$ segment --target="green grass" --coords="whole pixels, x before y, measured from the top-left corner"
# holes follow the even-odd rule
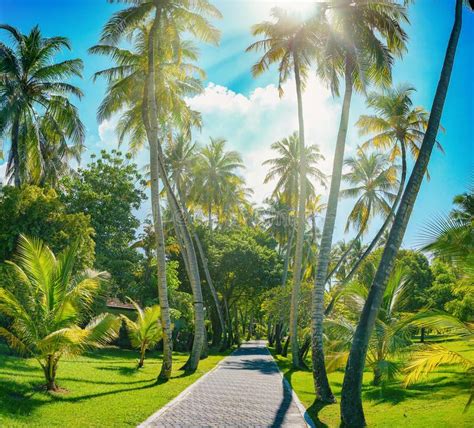
[[[463,414],[463,410],[469,396],[470,380],[463,375],[461,368],[449,365],[444,365],[422,382],[413,385],[406,390],[399,382],[394,382],[381,387],[375,387],[371,385],[372,373],[368,371],[364,373],[363,394],[363,401],[366,418],[369,427],[402,427],[417,428],[472,427],[474,419],[474,405],[467,413]],[[340,419],[339,404],[326,406],[322,408],[314,403],[314,389],[311,371],[291,371],[291,360],[276,355],[277,363],[318,427],[338,427]],[[452,341],[443,343],[443,345],[474,360],[474,341]],[[337,371],[328,375],[334,393],[340,403],[340,394],[343,378],[343,371]]]
[[[160,384],[155,383],[161,366],[159,355],[154,352],[145,360],[145,368],[136,371],[137,352],[112,348],[102,350],[69,360],[63,359],[59,364],[57,381],[60,387],[65,388],[68,392],[57,394],[51,394],[41,391],[38,387],[44,383],[41,371],[36,361],[31,359],[23,359],[6,355],[6,348],[0,346],[0,427],[26,426],[31,427],[114,427],[135,426],[144,420],[171,400],[205,373],[211,369],[223,358],[225,354],[213,354],[200,362],[198,370],[190,375],[178,370],[187,360],[187,354],[176,354],[174,358],[174,368],[171,381]]]

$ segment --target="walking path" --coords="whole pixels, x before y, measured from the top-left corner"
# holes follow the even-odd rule
[[[308,426],[303,415],[305,410],[291,389],[287,381],[283,379],[276,364],[263,341],[246,342],[237,350],[225,359],[214,369],[191,386],[170,403],[141,424],[140,427],[161,427],[165,428],[190,427],[278,427],[299,428]]]

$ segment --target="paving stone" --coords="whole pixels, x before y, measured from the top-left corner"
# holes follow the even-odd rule
[[[247,342],[220,363],[218,367],[193,387],[191,391],[176,401],[167,409],[152,416],[139,427],[151,427],[164,428],[176,427],[183,428],[249,428],[278,427],[293,428],[308,427],[294,399],[291,391],[283,381],[277,366],[262,340]]]

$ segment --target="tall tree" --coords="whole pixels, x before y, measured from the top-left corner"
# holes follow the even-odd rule
[[[187,369],[195,370],[198,365],[204,339],[204,311],[197,259],[185,215],[168,179],[162,146],[162,139],[168,125],[176,121],[183,125],[185,120],[189,126],[190,110],[184,99],[184,95],[191,90],[183,81],[193,70],[183,65],[181,61],[184,45],[181,40],[182,33],[188,33],[205,42],[218,43],[219,33],[210,23],[208,18],[221,16],[218,10],[206,0],[191,2],[186,0],[172,1],[152,1],[138,0],[133,2],[133,6],[116,13],[104,27],[101,41],[116,44],[120,41],[123,36],[133,34],[139,24],[152,22],[143,45],[147,54],[142,107],[140,112],[150,148],[150,165],[152,192],[152,205],[157,241],[157,254],[159,270],[160,298],[162,302],[162,317],[166,318],[166,325],[163,329],[164,342],[169,343],[163,365],[161,377],[169,378],[171,371],[171,343],[168,334],[171,329],[166,289],[166,262],[164,250],[164,236],[159,203],[159,178],[163,181],[175,226],[192,286],[194,297],[195,332],[193,345]],[[171,64],[173,72],[171,81],[162,82],[159,78],[161,71],[169,69]]]
[[[44,38],[38,26],[33,27],[29,34],[23,34],[17,29],[8,25],[0,25],[0,29],[7,31],[13,41],[12,47],[0,42],[0,138],[10,135],[10,145],[6,171],[8,179],[18,186],[23,183],[37,184],[48,182],[55,185],[59,177],[68,171],[67,162],[72,158],[79,160],[83,147],[85,132],[76,107],[71,103],[69,96],[83,97],[79,88],[64,81],[71,76],[82,76],[83,62],[78,58],[55,63],[55,56],[65,49],[71,50],[71,46],[67,38],[61,37]]]
[[[378,1],[368,0],[335,0],[327,2],[326,6],[331,12],[329,18],[323,18],[320,24],[323,45],[318,54],[318,72],[330,85],[334,93],[339,94],[339,77],[344,77],[345,87],[339,129],[335,149],[330,190],[320,247],[314,290],[312,330],[312,350],[313,374],[317,396],[321,401],[331,403],[335,402],[327,377],[324,360],[323,339],[324,294],[337,209],[351,101],[353,89],[362,90],[370,83],[388,84],[391,79],[391,67],[393,60],[392,54],[401,54],[405,49],[406,35],[401,26],[399,21],[407,21],[406,9],[393,0]]]
[[[435,144],[453,67],[458,42],[462,26],[462,12],[463,0],[456,0],[455,7],[455,17],[439,81],[433,102],[426,132],[415,164],[404,192],[376,273],[355,332],[344,376],[341,405],[341,417],[343,425],[357,427],[366,426],[361,397],[362,378],[369,341],[382,300],[389,277],[393,269],[396,256],[401,244],[417,195],[426,172],[431,153]]]
[[[254,76],[258,76],[268,69],[271,65],[277,63],[279,71],[279,90],[281,96],[283,92],[282,85],[290,76],[294,74],[296,89],[298,117],[299,166],[298,181],[299,185],[295,256],[293,272],[293,284],[290,319],[290,331],[293,367],[300,367],[297,331],[298,305],[302,271],[303,246],[304,232],[306,220],[306,188],[307,180],[306,176],[305,141],[302,94],[310,64],[310,60],[314,55],[314,42],[313,22],[310,20],[306,22],[280,8],[273,8],[271,12],[272,21],[265,21],[252,27],[253,36],[263,36],[263,40],[258,41],[248,46],[247,51],[258,50],[263,50],[264,54],[252,69]]]

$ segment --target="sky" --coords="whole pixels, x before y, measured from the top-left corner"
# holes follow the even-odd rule
[[[312,7],[311,1],[293,2],[281,2],[258,0],[215,0],[215,4],[223,14],[223,19],[213,22],[222,32],[220,46],[200,45],[199,65],[207,72],[204,92],[188,100],[190,106],[203,114],[203,130],[194,134],[194,139],[202,144],[208,143],[209,136],[225,138],[228,142],[228,148],[241,151],[246,168],[241,174],[246,178],[248,186],[254,189],[253,199],[257,204],[270,194],[274,183],[262,184],[267,171],[262,162],[272,156],[270,144],[289,135],[298,128],[294,79],[290,79],[284,86],[284,96],[279,98],[277,88],[277,72],[271,70],[258,78],[253,78],[250,70],[259,55],[245,52],[246,47],[254,40],[250,32],[251,25],[269,18],[270,9],[276,5],[289,8],[303,14],[308,13]],[[463,26],[450,86],[441,123],[447,131],[438,137],[446,153],[434,150],[429,167],[432,179],[423,183],[405,236],[404,247],[416,247],[423,227],[437,216],[450,211],[454,195],[464,192],[474,181],[474,82],[472,75],[474,68],[474,14],[465,10]],[[97,123],[96,111],[105,91],[105,81],[92,81],[92,73],[111,65],[108,59],[87,54],[87,49],[98,42],[101,29],[112,13],[124,6],[116,3],[111,4],[104,0],[0,0],[0,21],[15,26],[25,33],[38,23],[45,36],[67,36],[72,44],[72,51],[63,53],[58,59],[82,58],[84,62],[84,79],[72,79],[86,95],[76,103],[87,130],[86,143],[87,150],[81,163],[85,165],[91,154],[103,149],[115,149],[117,141],[114,130],[118,119]],[[454,0],[417,0],[409,9],[410,25],[405,27],[409,37],[408,52],[394,64],[393,84],[408,83],[418,89],[413,98],[414,104],[430,110],[453,20]],[[318,144],[325,159],[320,168],[330,175],[342,100],[332,97],[330,91],[314,76],[310,76],[303,99],[307,144]],[[362,95],[356,95],[352,102],[346,152],[349,157],[363,141],[358,135],[354,125],[360,115],[368,113]],[[351,238],[344,234],[345,223],[353,201],[340,200],[334,240]],[[382,221],[375,219],[366,239],[368,240]],[[148,154],[144,152],[137,157],[138,165],[144,165]],[[139,214],[142,218],[150,209],[146,203]],[[4,174],[5,166],[0,160],[0,177]],[[319,186],[318,191],[327,197],[328,191]],[[9,41],[1,33],[0,40]]]

